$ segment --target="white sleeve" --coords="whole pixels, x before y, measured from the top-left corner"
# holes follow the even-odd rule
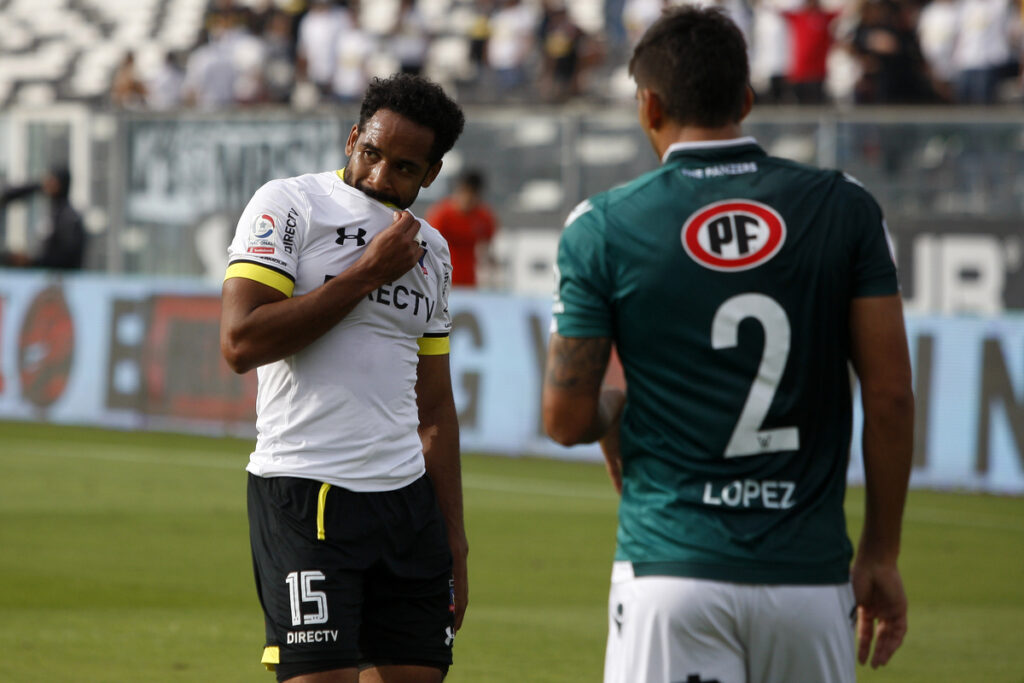
[[[287,185],[285,181],[275,180],[267,183],[256,192],[241,215],[229,250],[229,264],[226,277],[244,277],[262,282],[291,296],[298,268],[298,255],[308,227],[308,212],[300,193]]]
[[[440,267],[437,274],[438,282],[438,299],[436,311],[428,323],[426,334],[430,336],[449,336],[452,326],[451,315],[449,309],[449,299],[452,283],[452,268],[450,252],[447,243],[435,229],[431,228],[420,232],[429,240],[429,249],[433,252]]]

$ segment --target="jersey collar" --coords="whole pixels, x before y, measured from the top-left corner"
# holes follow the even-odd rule
[[[731,139],[688,142],[679,142],[671,144],[666,150],[661,160],[663,164],[667,162],[671,156],[677,153],[683,153],[695,151],[702,151],[726,148],[730,148],[753,145],[757,147],[757,140],[752,136],[745,136]]]

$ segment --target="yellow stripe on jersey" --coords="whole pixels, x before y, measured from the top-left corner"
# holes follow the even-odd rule
[[[264,650],[261,662],[265,666],[268,671],[276,671],[276,665],[280,663],[280,652],[278,646],[267,646]]]
[[[325,540],[326,534],[325,530],[324,517],[326,497],[331,485],[327,483],[323,483],[320,489],[318,496],[317,521],[317,536],[318,540]]]
[[[444,355],[449,353],[450,349],[449,336],[441,337],[422,337],[417,340],[419,348],[418,355]]]
[[[256,281],[271,287],[291,297],[293,293],[295,284],[292,280],[278,272],[251,262],[236,262],[228,266],[224,280],[238,277]]]

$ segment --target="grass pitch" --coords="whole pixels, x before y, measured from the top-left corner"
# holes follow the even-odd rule
[[[236,440],[0,423],[0,641],[5,647],[0,679],[10,683],[46,681],[105,682],[193,682],[274,681],[258,663],[262,647],[262,618],[255,595],[247,544],[244,467],[250,443]],[[470,604],[464,628],[458,636],[449,683],[503,683],[600,681],[605,633],[605,604],[615,525],[615,497],[600,466],[540,460],[469,456],[464,459],[467,524],[470,537]],[[911,605],[910,634],[891,664],[882,670],[859,669],[859,681],[870,683],[963,682],[1024,683],[1024,499],[912,492],[906,516],[902,565]],[[851,490],[847,506],[852,536],[858,534],[863,492]]]

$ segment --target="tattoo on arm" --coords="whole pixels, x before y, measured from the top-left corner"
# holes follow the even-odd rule
[[[545,378],[546,384],[554,388],[583,391],[599,389],[607,367],[612,341],[608,338],[568,338],[552,335],[551,346]]]

